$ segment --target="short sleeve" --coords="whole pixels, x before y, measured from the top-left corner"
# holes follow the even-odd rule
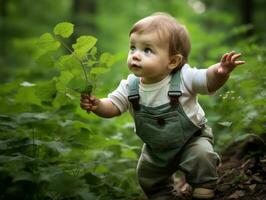
[[[117,107],[121,113],[123,113],[127,111],[129,107],[128,94],[128,87],[127,80],[122,80],[117,88],[112,92],[108,94],[108,100],[109,98],[116,107],[117,105]]]
[[[207,69],[203,69],[191,68],[189,65],[185,65],[182,69],[182,77],[183,83],[186,89],[192,94],[205,94],[209,95],[213,94],[208,91],[207,84]]]

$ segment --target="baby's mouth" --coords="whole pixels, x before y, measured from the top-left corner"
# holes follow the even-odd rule
[[[141,68],[141,66],[135,63],[133,63],[130,65],[134,68]]]

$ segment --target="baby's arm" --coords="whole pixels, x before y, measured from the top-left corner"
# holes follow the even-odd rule
[[[80,100],[80,107],[85,110],[90,111],[91,111],[95,114],[101,117],[108,118],[114,117],[120,115],[120,111],[119,110],[111,101],[111,100],[105,98],[101,99],[95,98],[97,97],[82,94]]]
[[[239,61],[236,59],[240,58],[241,54],[239,53],[235,53],[233,50],[232,52],[224,54],[222,58],[221,59],[220,63],[215,64],[209,67],[207,71],[207,85],[209,92],[213,92],[220,88],[226,82],[229,77],[231,71],[233,71],[236,66],[246,63],[243,61]]]

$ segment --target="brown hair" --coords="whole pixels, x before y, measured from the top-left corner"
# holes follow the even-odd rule
[[[188,32],[185,26],[177,22],[175,18],[168,14],[159,12],[161,13],[155,13],[152,15],[144,18],[135,23],[132,27],[129,34],[130,35],[133,33],[147,33],[155,31],[159,36],[160,39],[167,41],[169,41],[169,52],[170,56],[177,55],[175,54],[179,54],[183,57],[180,63],[177,67],[176,69],[183,66],[184,64],[188,62],[188,57],[190,52],[190,48],[191,46]]]

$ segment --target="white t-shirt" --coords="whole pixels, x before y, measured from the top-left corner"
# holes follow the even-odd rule
[[[197,94],[209,94],[207,87],[207,69],[202,69],[192,68],[186,63],[181,70],[181,78],[180,89],[183,95],[178,99],[184,111],[188,117],[195,125],[199,127],[206,122],[205,114],[198,102]],[[170,86],[171,74],[159,82],[152,84],[144,84],[140,82],[139,86],[140,104],[151,107],[155,107],[171,102],[168,96],[169,86]],[[128,99],[128,79],[121,81],[117,89],[108,95],[108,97],[112,102],[113,104],[117,106],[121,113],[126,112],[128,109],[132,116],[134,111],[131,104]]]

